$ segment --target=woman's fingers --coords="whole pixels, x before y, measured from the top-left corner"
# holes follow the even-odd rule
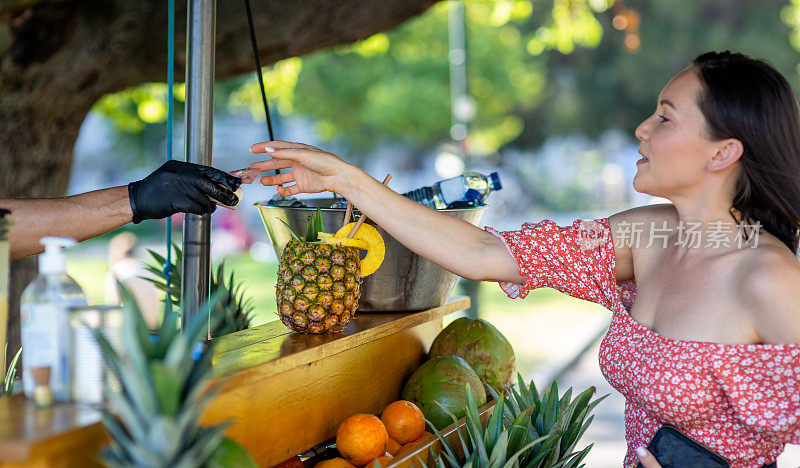
[[[254,153],[271,153],[270,149],[278,149],[297,148],[318,150],[318,148],[301,143],[290,142],[279,140],[272,140],[274,141],[261,142],[253,144],[250,148],[250,151]]]
[[[293,172],[285,172],[287,173],[276,174],[278,175],[265,176],[261,177],[259,181],[263,185],[268,186],[285,184],[291,182],[295,181]]]
[[[658,461],[655,458],[645,447],[637,447],[636,450],[637,455],[641,463],[644,468],[662,468]]]
[[[277,186],[277,193],[283,197],[293,196],[302,192],[299,189],[296,184],[291,186],[285,187],[287,186]]]
[[[269,160],[261,161],[250,164],[249,168],[257,169],[263,172],[264,171],[279,169],[283,169],[290,168],[292,163],[291,161],[283,159],[271,159]]]

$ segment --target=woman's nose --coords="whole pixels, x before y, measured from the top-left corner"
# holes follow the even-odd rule
[[[637,127],[635,131],[635,135],[638,139],[643,141],[647,139],[649,135],[649,127],[648,123],[650,119],[646,119]]]

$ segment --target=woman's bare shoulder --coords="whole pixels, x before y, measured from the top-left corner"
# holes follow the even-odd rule
[[[740,264],[739,285],[737,289],[740,301],[748,307],[756,330],[764,343],[800,343],[800,269],[800,261],[784,244],[769,242],[749,250]]]
[[[646,205],[633,208],[613,214],[609,217],[609,221],[612,226],[624,223],[644,223],[665,221],[672,222],[676,222],[678,218],[676,207],[671,203],[662,203],[660,204]]]
[[[644,250],[638,248],[640,243],[646,245],[652,226],[661,226],[666,221],[668,225],[672,225],[677,219],[677,211],[672,203],[665,203],[635,207],[612,215],[608,218],[614,245],[616,265],[615,277],[618,282],[634,279],[636,274],[636,265],[643,261],[643,254],[635,253]]]

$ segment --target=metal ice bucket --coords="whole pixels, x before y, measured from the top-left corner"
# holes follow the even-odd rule
[[[438,306],[444,303],[451,294],[457,280],[457,276],[419,256],[405,247],[379,227],[369,221],[382,235],[386,248],[385,259],[378,270],[365,278],[361,286],[361,294],[358,311],[405,311],[422,310]],[[280,258],[284,248],[291,239],[290,231],[280,222],[281,218],[302,236],[306,231],[309,217],[315,212],[317,208],[305,208],[269,206],[264,202],[254,203],[259,211],[277,256]],[[322,208],[323,217],[328,230],[334,232],[341,226],[345,209],[329,208],[333,199],[327,199],[306,199],[302,201],[307,205]],[[486,206],[460,209],[440,210],[442,212],[466,221],[477,226],[486,207]]]

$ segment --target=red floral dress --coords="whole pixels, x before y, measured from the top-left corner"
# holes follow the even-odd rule
[[[550,287],[574,297],[600,304],[613,312],[612,321],[600,347],[600,368],[608,382],[626,397],[625,411],[627,451],[623,466],[630,466],[637,461],[635,447],[646,446],[662,423],[670,423],[731,461],[733,468],[757,467],[774,462],[787,443],[800,444],[800,344],[761,344],[733,345],[668,339],[639,324],[629,314],[636,292],[635,281],[616,284],[614,246],[608,218],[594,220],[604,237],[589,249],[581,239],[585,232],[585,222],[578,220],[568,227],[560,227],[548,219],[535,224],[525,223],[520,230],[499,232],[489,227],[485,229],[501,238],[519,265],[520,275],[528,279],[524,284],[499,283],[510,298],[523,298],[534,288]]]

